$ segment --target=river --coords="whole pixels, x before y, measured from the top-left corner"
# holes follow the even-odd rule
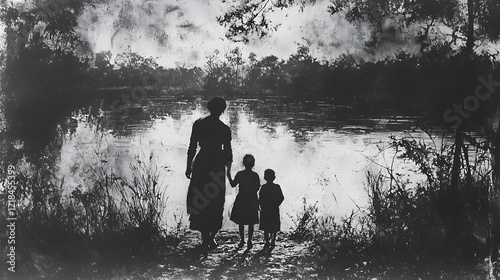
[[[234,159],[232,170],[233,174],[243,168],[241,162],[244,154],[252,154],[257,159],[254,169],[260,176],[263,184],[263,170],[270,168],[276,171],[276,183],[281,185],[285,198],[281,207],[282,225],[285,230],[292,228],[298,214],[304,208],[304,199],[307,204],[316,204],[320,215],[344,216],[360,209],[364,211],[368,205],[368,198],[365,186],[367,171],[376,172],[384,169],[380,166],[390,166],[394,155],[389,136],[411,136],[433,144],[424,132],[411,130],[419,117],[391,113],[361,114],[347,107],[335,106],[329,101],[296,101],[279,98],[258,99],[254,98],[228,98],[228,108],[220,119],[232,129],[232,144]],[[161,179],[160,186],[167,199],[164,218],[169,228],[173,228],[179,221],[186,227],[188,222],[185,210],[185,199],[189,182],[185,175],[187,147],[193,122],[207,114],[204,98],[171,98],[149,97],[139,105],[115,114],[103,103],[86,110],[75,111],[72,116],[73,126],[72,132],[65,134],[61,150],[58,173],[68,191],[79,185],[89,184],[91,168],[98,168],[126,176],[130,174],[130,165],[139,160],[158,167]],[[231,230],[237,227],[227,218],[238,190],[227,187],[223,229]],[[423,179],[414,173],[414,165],[397,157],[395,161],[396,169],[414,181]],[[102,120],[107,120],[107,126],[102,126]],[[93,115],[99,115],[97,122]]]

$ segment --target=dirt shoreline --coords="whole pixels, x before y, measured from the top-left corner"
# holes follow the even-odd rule
[[[272,252],[268,253],[262,250],[264,245],[263,233],[256,231],[253,238],[253,248],[249,250],[245,247],[238,249],[239,237],[238,232],[228,232],[224,231],[218,233],[216,239],[218,247],[208,251],[199,247],[200,239],[198,232],[187,232],[178,246],[171,251],[160,255],[148,264],[146,263],[140,265],[136,264],[129,268],[125,267],[112,271],[113,279],[292,279],[317,278],[320,267],[311,250],[310,242],[299,243],[289,239],[283,234],[278,235],[276,247]]]

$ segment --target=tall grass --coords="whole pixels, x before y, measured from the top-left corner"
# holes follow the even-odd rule
[[[294,230],[291,232],[290,237],[293,240],[301,241],[308,240],[314,237],[318,224],[318,211],[317,202],[313,205],[308,205],[306,198],[303,198],[303,208],[301,212],[299,212],[295,218],[291,217],[294,223]]]
[[[132,175],[131,179],[113,176],[115,185],[121,199],[121,204],[127,215],[127,220],[128,224],[136,229],[139,240],[144,240],[146,246],[150,247],[162,241],[161,237],[165,236],[165,228],[162,221],[163,213],[166,206],[166,198],[160,187],[160,171],[158,167],[151,164],[152,158],[152,154],[149,158],[150,164],[146,164],[136,156],[136,166],[131,166]]]
[[[401,278],[466,277],[473,279],[480,279],[487,276],[489,268],[485,265],[489,252],[489,201],[488,190],[491,184],[490,177],[490,159],[487,151],[469,146],[469,154],[462,155],[462,166],[458,186],[451,186],[451,175],[453,152],[453,146],[445,143],[439,147],[409,137],[393,138],[392,147],[395,151],[394,158],[399,157],[414,163],[417,173],[424,175],[423,180],[418,182],[409,182],[404,175],[397,173],[394,165],[384,166],[377,172],[366,172],[366,183],[365,188],[369,198],[369,206],[339,220],[332,217],[318,217],[315,205],[304,207],[303,212],[298,215],[295,229],[290,237],[300,240],[313,240],[315,256],[321,265],[333,268],[334,275],[342,274],[348,277],[375,277],[380,276]]]
[[[130,261],[134,258],[150,256],[169,243],[176,242],[175,238],[168,235],[162,217],[167,206],[164,191],[167,185],[162,180],[162,171],[153,161],[152,157],[145,161],[136,157],[127,170],[120,175],[104,164],[90,167],[89,179],[71,190],[63,178],[58,178],[53,168],[49,167],[48,162],[39,162],[35,165],[25,164],[29,168],[22,168],[18,175],[19,187],[16,192],[18,214],[17,231],[17,251],[20,266],[18,270],[27,277],[34,276],[52,276],[63,277],[88,276],[97,273],[110,274],[112,268]],[[1,197],[2,204],[6,202],[6,197]]]

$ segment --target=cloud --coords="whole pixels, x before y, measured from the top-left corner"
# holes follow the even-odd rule
[[[223,33],[222,27],[218,27],[215,18],[215,6],[205,1],[148,1],[144,2],[136,0],[116,0],[108,3],[98,4],[94,7],[88,7],[80,17],[78,31],[91,45],[95,52],[111,50],[114,54],[125,51],[129,46],[132,51],[148,56],[156,57],[160,63],[166,66],[174,66],[178,64],[184,64],[190,66],[197,64],[201,53],[208,51],[212,48],[217,47],[218,39]]]
[[[133,51],[149,57],[155,57],[160,65],[167,67],[183,66],[188,67],[204,65],[207,56],[217,49],[224,53],[235,47],[239,47],[246,58],[250,52],[256,52],[258,59],[272,54],[284,60],[296,51],[299,44],[309,46],[313,56],[319,59],[332,60],[342,54],[348,53],[361,57],[368,57],[363,44],[370,34],[366,26],[356,26],[346,21],[342,15],[331,15],[327,12],[328,0],[317,1],[315,5],[306,6],[302,12],[298,6],[276,11],[268,16],[275,25],[279,25],[279,29],[263,39],[255,38],[248,44],[230,42],[225,36],[226,29],[218,24],[216,18],[230,8],[232,4],[216,0],[150,1],[132,0],[112,0],[86,9],[80,17],[79,32],[90,44],[95,52],[111,50],[115,54],[125,51],[129,47]],[[393,45],[384,45],[379,51],[378,55],[384,55],[401,46]]]

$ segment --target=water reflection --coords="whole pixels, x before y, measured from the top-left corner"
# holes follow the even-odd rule
[[[285,200],[281,206],[283,229],[293,226],[292,218],[303,208],[303,197],[311,204],[317,202],[321,214],[340,216],[367,205],[367,197],[364,187],[366,170],[378,170],[392,158],[393,152],[389,147],[391,134],[402,135],[417,118],[402,116],[358,116],[350,108],[332,106],[323,102],[293,102],[287,103],[282,100],[237,99],[229,102],[229,108],[220,119],[230,126],[233,133],[233,148],[234,154],[233,173],[241,168],[239,160],[248,152],[256,157],[255,171],[263,177],[264,170],[270,168],[276,171],[276,182],[282,186]],[[89,180],[90,167],[103,164],[112,172],[125,176],[134,160],[153,158],[152,162],[162,169],[163,190],[168,198],[168,207],[164,218],[171,227],[180,218],[186,225],[185,204],[188,182],[184,175],[187,148],[192,122],[207,114],[204,108],[205,102],[201,98],[180,100],[170,100],[162,98],[149,98],[145,107],[121,116],[107,110],[107,104],[100,104],[99,117],[92,117],[95,108],[74,113],[73,118],[76,122],[72,133],[66,134],[62,144],[59,177],[65,179],[68,190]],[[235,225],[229,221],[228,216],[237,193],[237,189],[227,189],[224,224],[223,229],[236,229]],[[413,165],[399,160],[397,167],[402,173],[410,175]],[[415,137],[426,139],[424,133],[414,133]]]

